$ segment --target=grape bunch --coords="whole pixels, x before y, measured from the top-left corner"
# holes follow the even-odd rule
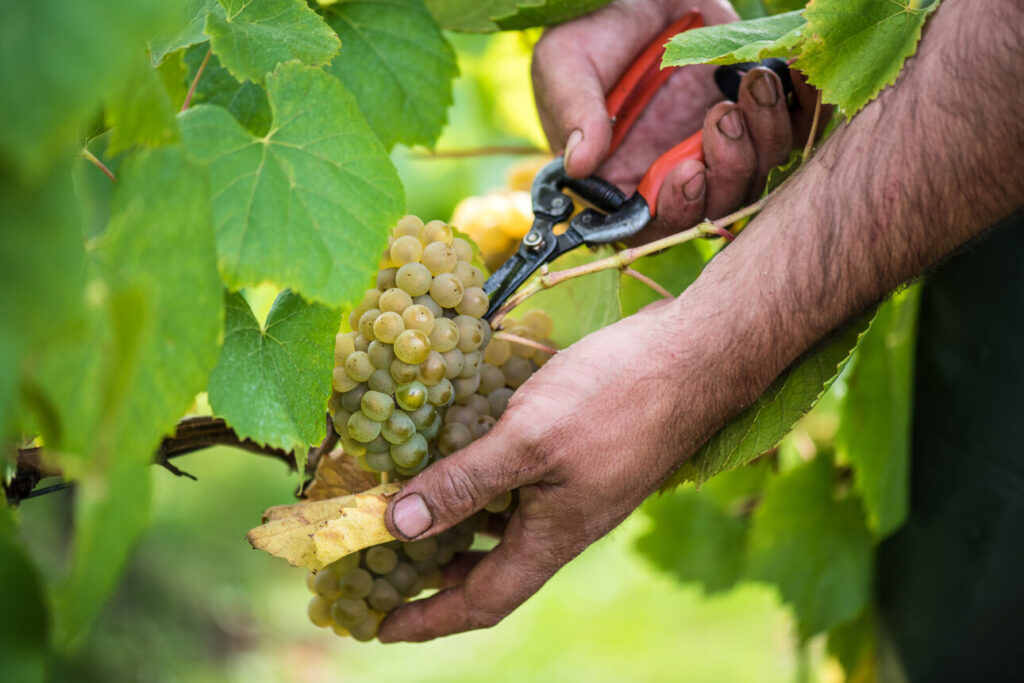
[[[307,586],[314,595],[309,602],[307,610],[310,621],[320,627],[329,627],[339,636],[351,636],[360,641],[368,641],[376,636],[379,624],[385,615],[425,589],[441,587],[441,568],[453,559],[455,553],[467,550],[473,542],[474,534],[486,520],[482,515],[476,515],[435,537],[406,543],[394,541],[348,555],[320,570],[307,574]]]

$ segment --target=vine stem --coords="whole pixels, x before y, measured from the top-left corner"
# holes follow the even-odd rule
[[[817,95],[809,136],[803,151],[803,156],[801,160],[801,164],[805,163],[810,154],[812,153],[818,128],[822,104],[821,92],[819,91]]]
[[[631,277],[648,286],[664,298],[670,299],[675,297],[667,289],[648,276],[630,267],[625,267],[622,272],[626,275]]]
[[[96,166],[112,181],[116,183],[117,179],[114,173],[99,159],[87,149],[83,148],[80,152],[81,156]]]
[[[191,84],[188,92],[182,106],[181,111],[184,112],[189,108],[191,100],[197,87],[199,81],[212,54],[212,46],[207,52],[204,57]]]
[[[499,331],[492,334],[492,339],[497,339],[530,347],[553,355],[557,353],[558,349],[551,347],[540,342],[504,331]]]

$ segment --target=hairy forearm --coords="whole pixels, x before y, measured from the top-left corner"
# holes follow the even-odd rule
[[[980,7],[965,0],[947,0],[928,23],[917,56],[908,62],[895,87],[887,89],[847,125],[838,131],[736,240],[711,263],[698,281],[675,304],[679,321],[703,320],[723,343],[721,373],[716,380],[722,405],[712,406],[713,418],[739,410],[803,351],[835,327],[868,308],[901,283],[912,279],[1003,217],[1024,205],[1024,44],[1024,10],[1016,0],[993,0]]]

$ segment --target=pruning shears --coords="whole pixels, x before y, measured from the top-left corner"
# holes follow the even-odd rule
[[[596,175],[581,179],[571,178],[565,173],[561,157],[550,162],[537,173],[532,186],[533,223],[516,252],[486,280],[483,288],[491,299],[485,318],[489,319],[522,284],[541,266],[582,245],[593,246],[622,241],[636,234],[649,224],[656,214],[658,193],[666,177],[674,167],[688,159],[703,160],[702,135],[699,131],[660,156],[648,169],[632,196],[627,196],[615,185]],[[672,23],[642,51],[606,97],[606,107],[613,123],[609,156],[615,151],[650,100],[677,68],[660,68],[665,43],[678,33],[703,26],[703,19],[699,11],[693,10]],[[756,66],[767,66],[778,74],[788,98],[792,91],[792,83],[785,61],[770,59],[763,62],[720,66],[715,73],[716,84],[726,97],[736,101],[742,75]],[[572,218],[564,233],[556,235],[553,227],[570,219],[574,209],[573,199],[563,191],[568,189],[591,206]]]

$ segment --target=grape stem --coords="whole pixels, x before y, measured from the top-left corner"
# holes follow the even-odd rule
[[[504,331],[499,331],[492,334],[492,339],[497,339],[530,347],[553,355],[557,353],[558,349],[549,346],[540,342],[524,337]]]
[[[205,55],[201,63],[191,84],[188,92],[182,106],[181,111],[184,112],[189,108],[191,100],[196,90],[199,81],[212,54],[212,46]]]
[[[803,151],[801,165],[806,162],[813,150],[814,145],[817,132],[822,105],[821,92],[818,92],[811,126],[808,138]]]
[[[80,152],[81,156],[97,167],[113,182],[117,182],[117,179],[115,175],[106,165],[87,149],[83,148]]]
[[[669,299],[674,298],[674,295],[661,285],[647,275],[637,271],[630,267],[625,267],[622,272],[626,275],[631,277],[648,286],[664,298]]]

